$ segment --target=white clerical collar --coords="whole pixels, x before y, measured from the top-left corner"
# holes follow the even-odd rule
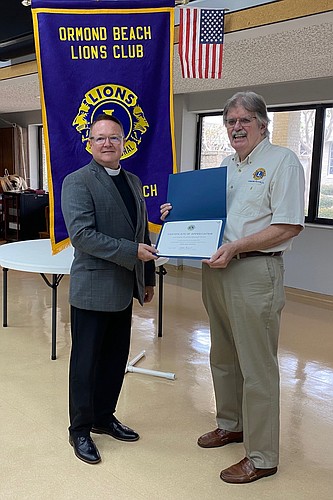
[[[121,166],[119,166],[118,169],[114,170],[116,169],[107,168],[109,167],[104,167],[109,176],[115,176],[119,175],[119,174],[121,170]]]

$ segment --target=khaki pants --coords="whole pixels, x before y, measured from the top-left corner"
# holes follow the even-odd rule
[[[217,414],[217,423],[219,427],[231,431],[243,431],[246,454],[258,468],[270,468],[278,465],[279,449],[279,370],[277,356],[280,316],[285,301],[283,283],[283,257],[273,257],[257,256],[239,260],[233,259],[226,269],[210,269],[208,265],[203,265],[203,301],[209,316],[211,333],[211,347],[210,360],[215,393]]]

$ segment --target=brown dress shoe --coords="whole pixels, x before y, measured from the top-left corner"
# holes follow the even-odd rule
[[[277,472],[277,467],[269,468],[265,469],[261,468],[255,468],[255,467],[251,460],[246,457],[238,463],[233,465],[226,469],[222,470],[220,474],[220,478],[225,482],[229,483],[240,484],[249,483],[255,481],[264,477],[271,476]]]
[[[205,434],[200,437],[197,442],[200,447],[207,448],[221,447],[230,443],[239,443],[243,441],[243,432],[234,432],[221,429],[218,428]]]

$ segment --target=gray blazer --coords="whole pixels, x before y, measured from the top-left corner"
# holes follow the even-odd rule
[[[62,210],[69,236],[74,249],[74,260],[71,268],[69,300],[70,304],[78,308],[99,311],[122,311],[130,304],[135,289],[139,302],[143,305],[145,285],[155,285],[155,271],[154,262],[147,263],[146,282],[144,275],[144,263],[137,258],[138,243],[143,242],[150,244],[148,232],[146,207],[142,194],[142,186],[138,177],[124,170],[129,185],[133,193],[137,209],[137,227],[134,227],[128,211],[118,190],[103,167],[93,160],[89,164],[67,176],[62,185]]]

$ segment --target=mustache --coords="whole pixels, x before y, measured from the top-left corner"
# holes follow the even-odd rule
[[[239,137],[246,137],[247,135],[248,134],[244,131],[233,131],[232,133],[232,137],[233,139]]]

